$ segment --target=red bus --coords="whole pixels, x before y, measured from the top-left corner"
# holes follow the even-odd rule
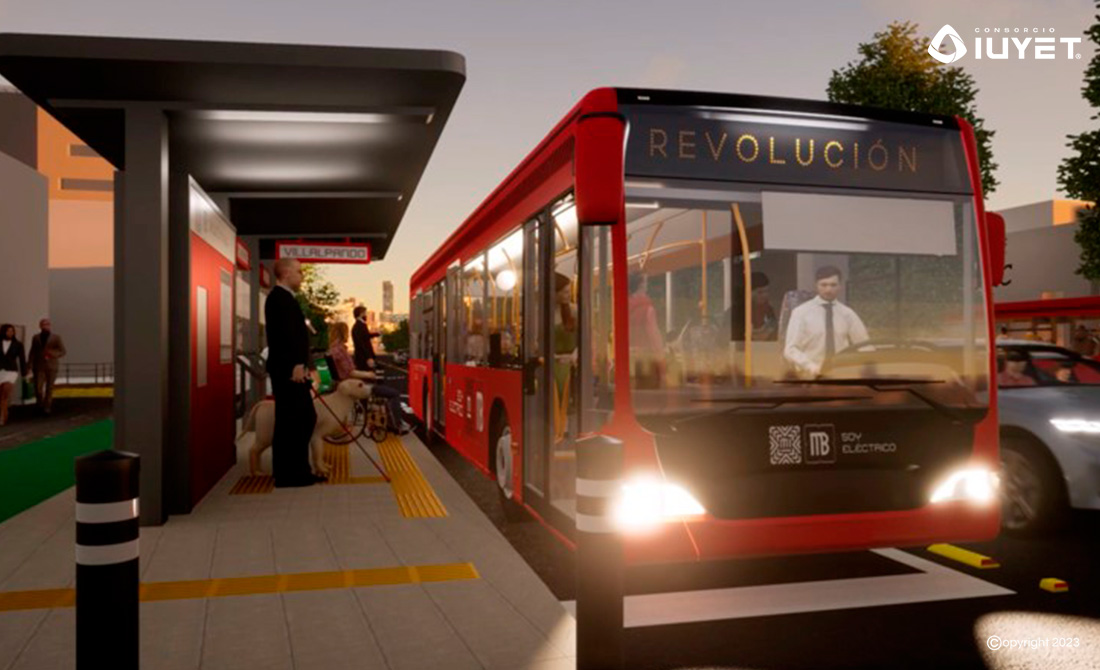
[[[512,513],[525,509],[569,542],[576,522],[575,444],[583,436],[601,432],[624,441],[626,473],[615,511],[631,563],[838,550],[992,538],[998,532],[996,390],[989,385],[992,356],[991,286],[1003,264],[1003,221],[984,215],[973,131],[963,119],[791,99],[652,90],[598,89],[588,94],[411,277],[410,403],[427,429],[493,478]]]

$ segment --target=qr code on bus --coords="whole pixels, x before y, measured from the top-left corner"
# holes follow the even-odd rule
[[[801,427],[797,425],[789,425],[785,426],[769,426],[770,465],[776,465],[800,464],[802,460]]]

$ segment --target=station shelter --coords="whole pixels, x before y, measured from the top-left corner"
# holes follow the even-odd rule
[[[465,82],[465,59],[448,51],[21,34],[0,34],[0,74],[114,168],[114,447],[141,455],[141,524],[162,524],[170,514],[188,513],[235,462],[235,408],[264,394],[241,369],[248,361],[241,354],[263,348],[262,300],[273,284],[270,267],[281,247],[338,244],[369,249],[370,261],[383,260]]]

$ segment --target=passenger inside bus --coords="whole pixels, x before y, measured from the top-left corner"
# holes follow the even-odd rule
[[[572,281],[564,274],[555,272],[555,308],[553,338],[554,355],[555,405],[555,441],[559,441],[566,437],[569,421],[573,415],[570,408],[575,399],[575,395],[572,391],[573,381],[575,377],[574,370],[577,363],[577,310],[572,288]]]
[[[752,331],[751,336],[753,341],[776,341],[779,330],[779,321],[770,300],[770,281],[768,275],[759,271],[752,271],[750,279]],[[733,292],[731,307],[724,312],[723,332],[731,332],[734,340],[741,341],[745,340],[745,312],[744,285],[743,281],[737,284]]]
[[[641,271],[632,273],[629,277],[629,294],[628,304],[631,359],[634,363],[635,387],[640,388],[661,388],[665,367],[665,349],[664,340],[657,322],[657,314],[652,300],[647,293],[647,278]]]

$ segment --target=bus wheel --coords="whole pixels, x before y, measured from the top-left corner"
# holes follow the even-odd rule
[[[514,458],[512,446],[512,433],[506,417],[502,414],[497,423],[497,428],[494,432],[492,455],[493,471],[497,486],[498,493],[506,522],[516,522],[526,520],[527,516],[521,505],[514,500]]]
[[[1031,439],[1015,436],[1005,436],[1001,442],[1001,452],[1002,524],[1006,532],[1018,535],[1037,535],[1057,528],[1064,520],[1068,509],[1067,492],[1058,466],[1042,445]]]

